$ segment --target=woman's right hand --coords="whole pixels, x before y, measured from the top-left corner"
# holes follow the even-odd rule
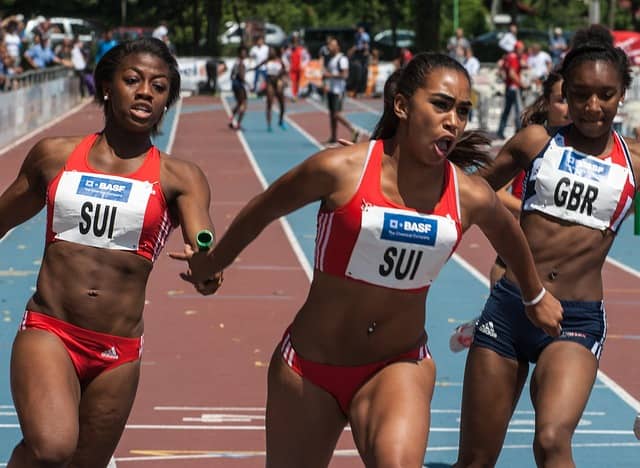
[[[211,274],[211,261],[207,251],[194,251],[190,244],[185,244],[183,252],[169,252],[169,257],[176,260],[186,261],[189,266],[187,272],[180,273],[180,277],[184,280],[193,284],[195,288],[200,294],[209,295],[214,294],[222,284],[223,280],[223,275],[221,271]]]
[[[547,335],[554,337],[558,337],[562,332],[561,322],[563,317],[563,309],[560,303],[551,293],[547,291],[539,302],[535,305],[525,307],[525,312],[530,321],[537,327],[542,329]]]

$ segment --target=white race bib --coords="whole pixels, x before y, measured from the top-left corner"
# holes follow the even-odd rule
[[[60,179],[55,196],[52,227],[56,239],[102,248],[121,250],[138,250],[140,236],[142,232],[146,207],[153,188],[153,183],[110,175],[106,175],[73,171],[69,172],[64,171]]]
[[[418,289],[430,285],[451,254],[458,240],[458,232],[454,220],[440,216],[427,215],[406,210],[375,206],[369,206],[363,209],[361,228],[347,267],[346,276],[373,284],[396,289]]]
[[[535,178],[535,194],[525,200],[524,210],[537,210],[563,220],[602,230],[609,228],[611,221],[620,199],[622,191],[629,176],[629,172],[627,168],[611,162],[578,152],[570,147],[561,147],[552,142],[541,159],[537,160],[532,170],[532,178]]]

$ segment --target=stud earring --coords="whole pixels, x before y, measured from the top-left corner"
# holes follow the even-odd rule
[[[106,101],[108,100],[108,96],[106,93],[103,97],[103,100]]]
[[[168,109],[168,108],[166,105],[164,108],[164,112],[166,113]]]

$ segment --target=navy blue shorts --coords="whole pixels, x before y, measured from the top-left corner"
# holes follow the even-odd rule
[[[536,362],[543,349],[553,341],[571,341],[583,345],[593,353],[596,359],[600,358],[606,335],[606,315],[602,301],[560,301],[563,307],[562,334],[556,338],[549,336],[541,329],[534,326],[527,318],[520,291],[517,286],[503,277],[493,288],[475,328],[473,345],[488,348],[505,357],[520,361]]]

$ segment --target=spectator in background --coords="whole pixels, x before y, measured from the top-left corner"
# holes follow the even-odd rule
[[[501,73],[505,82],[505,101],[498,129],[496,135],[498,139],[505,139],[504,132],[508,118],[512,108],[514,109],[514,116],[516,131],[520,129],[521,123],[520,117],[521,103],[521,69],[522,71],[521,57],[524,51],[524,45],[521,41],[517,41],[515,45],[514,50],[507,54],[502,61],[501,68]]]
[[[60,59],[62,65],[69,68],[73,68],[72,55],[73,41],[68,38],[64,38],[62,42],[57,46],[54,52],[56,56]]]
[[[49,19],[44,17],[39,17],[40,20],[33,30],[33,35],[40,35],[43,43],[45,43],[49,38],[51,26]]]
[[[400,68],[403,67],[409,63],[413,57],[413,53],[411,51],[408,47],[401,47],[398,61],[398,65]]]
[[[299,93],[299,85],[306,66],[309,61],[309,54],[305,47],[300,44],[299,36],[295,33],[292,38],[291,46],[288,51],[287,58],[289,65],[289,73],[291,86],[292,98],[294,102],[296,101]]]
[[[177,51],[175,46],[170,39],[169,34],[165,34],[161,40],[163,41],[169,50],[171,54],[175,57],[177,55]]]
[[[540,89],[542,85],[551,71],[552,67],[552,58],[546,51],[542,50],[540,44],[535,42],[530,45],[529,54],[527,60],[527,65],[530,71],[531,80],[533,85],[535,85],[536,89]]]
[[[23,55],[23,57],[29,66],[34,69],[44,68],[53,64],[60,64],[61,60],[54,54],[49,44],[49,39],[43,37],[40,33],[35,33],[33,37],[33,44]]]
[[[463,48],[463,54],[464,58],[463,65],[469,74],[472,80],[472,84],[480,69],[480,63],[478,59],[474,55],[471,46]]]
[[[95,58],[95,64],[97,64],[106,52],[118,44],[118,43],[113,37],[111,28],[103,32],[102,37],[98,42],[97,47]]]
[[[518,28],[516,23],[511,23],[508,31],[504,33],[504,34],[500,39],[498,44],[500,48],[504,50],[505,52],[509,53],[513,52],[517,41]]]
[[[16,64],[20,62],[20,52],[22,40],[19,34],[18,30],[19,24],[17,20],[13,19],[10,19],[5,26],[4,43],[6,46],[7,52],[13,59]]]
[[[4,62],[6,57],[8,57],[8,53],[7,53],[5,44],[0,40],[0,91],[4,91],[8,89],[9,77],[8,78],[9,71],[7,67]]]
[[[562,29],[559,27],[555,27],[553,33],[553,35],[550,41],[550,49],[553,66],[559,65],[566,52],[568,48],[567,42],[564,37]]]
[[[360,134],[355,128],[342,114],[342,109],[344,97],[346,90],[346,83],[349,71],[349,60],[340,50],[340,46],[338,40],[334,38],[330,40],[328,45],[330,53],[330,57],[327,65],[323,71],[323,76],[327,81],[327,102],[330,120],[330,130],[331,134],[327,144],[333,144],[337,143],[337,124],[340,123],[349,129],[352,135],[352,141],[356,143]]]
[[[475,81],[480,69],[480,62],[474,55],[471,46],[470,46],[463,49],[462,54],[464,58],[463,65],[467,71],[471,80],[471,98],[473,106],[469,112],[468,122],[472,121],[475,114],[474,109],[478,104],[478,93],[475,87],[474,88]]]
[[[447,43],[447,50],[450,57],[456,59],[459,63],[464,63],[464,49],[470,46],[468,39],[464,36],[464,32],[463,28],[457,28],[454,35],[450,37]]]
[[[23,71],[21,67],[16,66],[14,58],[7,52],[6,45],[0,42],[0,90],[7,91],[13,89],[17,86],[17,82],[12,79],[14,75]]]
[[[95,94],[95,88],[92,75],[87,71],[87,58],[85,55],[83,48],[83,43],[77,35],[74,39],[73,47],[71,53],[71,58],[74,70],[75,73],[79,80],[79,87],[81,96],[84,98],[87,92],[92,96]]]
[[[330,35],[328,35],[325,39],[325,44],[323,44],[320,48],[318,53],[318,57],[322,62],[322,67],[326,67],[331,56],[331,53],[329,49],[329,44],[332,39],[334,39],[334,37]]]
[[[261,80],[266,84],[267,75],[266,70],[266,62],[269,56],[269,47],[265,43],[264,36],[257,36],[255,43],[249,51],[249,56],[254,62],[254,66],[253,70],[255,70],[254,80],[252,90],[254,92],[258,93],[258,85]]]
[[[164,36],[168,35],[169,31],[168,29],[168,25],[167,21],[163,20],[162,20],[152,33],[152,37],[162,40]]]
[[[368,69],[370,50],[370,37],[363,26],[361,24],[357,29],[355,36],[355,44],[351,56],[352,63],[353,65],[352,70],[354,74],[353,81],[353,92],[352,94],[354,98],[361,94],[365,93],[368,76]]]

